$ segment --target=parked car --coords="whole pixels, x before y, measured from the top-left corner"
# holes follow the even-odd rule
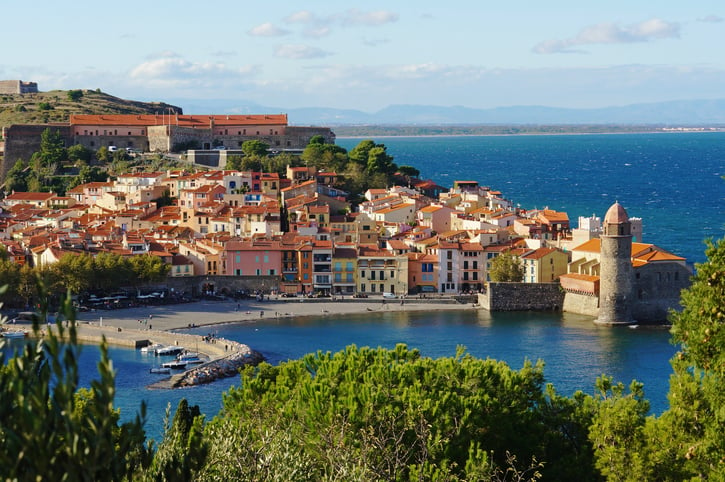
[[[386,292],[384,292],[382,296],[383,296],[384,299],[396,299],[397,297],[394,293]]]

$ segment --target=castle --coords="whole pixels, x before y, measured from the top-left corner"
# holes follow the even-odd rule
[[[146,152],[175,152],[193,146],[208,150],[220,145],[230,149],[239,149],[244,141],[258,140],[279,151],[300,151],[305,148],[312,137],[318,135],[323,137],[327,143],[334,143],[335,136],[331,129],[323,127],[306,127],[288,126],[287,114],[267,115],[185,115],[177,113],[147,115],[71,115],[68,123],[25,125],[12,125],[3,129],[3,136],[5,140],[4,160],[0,168],[0,180],[18,159],[29,160],[33,153],[39,150],[41,134],[46,129],[56,130],[64,140],[66,147],[79,144],[95,151],[102,147],[131,148]]]
[[[38,88],[37,83],[33,82],[26,82],[19,80],[0,80],[0,94],[17,94],[38,93]]]

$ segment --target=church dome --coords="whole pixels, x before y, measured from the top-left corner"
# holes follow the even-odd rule
[[[629,218],[627,213],[625,209],[616,201],[608,210],[605,216],[604,221],[605,224],[620,224],[629,222]]]

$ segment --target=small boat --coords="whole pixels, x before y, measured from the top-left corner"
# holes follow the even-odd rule
[[[159,343],[155,343],[143,347],[139,350],[143,353],[154,353],[158,349],[163,348],[164,345],[163,345]]]
[[[162,367],[164,368],[173,369],[184,369],[188,363],[176,360],[175,360],[168,362],[162,363]]]
[[[166,347],[159,348],[154,351],[157,356],[172,356],[177,355],[184,351],[184,348],[179,346],[164,346]]]
[[[168,367],[152,367],[154,368],[150,368],[149,372],[155,374],[169,374],[171,369]]]
[[[13,339],[17,339],[24,338],[27,336],[27,332],[23,331],[10,331],[6,332],[3,332],[2,335],[4,338]]]

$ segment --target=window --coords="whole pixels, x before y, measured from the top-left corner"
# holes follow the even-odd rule
[[[361,278],[365,279],[364,278],[366,277],[366,273],[363,269],[361,272]]]
[[[264,261],[262,262],[266,263],[269,263],[269,257],[268,255],[264,255]]]
[[[255,258],[255,262],[257,263],[261,262],[260,261],[259,255],[256,255]]]
[[[261,269],[257,269],[256,268],[255,273],[257,276],[261,276],[262,272],[261,274]]]
[[[241,256],[237,254],[235,257],[235,261],[236,263],[240,263],[241,261]]]
[[[276,275],[276,270],[274,269],[269,269],[268,271],[268,275],[272,276]]]

